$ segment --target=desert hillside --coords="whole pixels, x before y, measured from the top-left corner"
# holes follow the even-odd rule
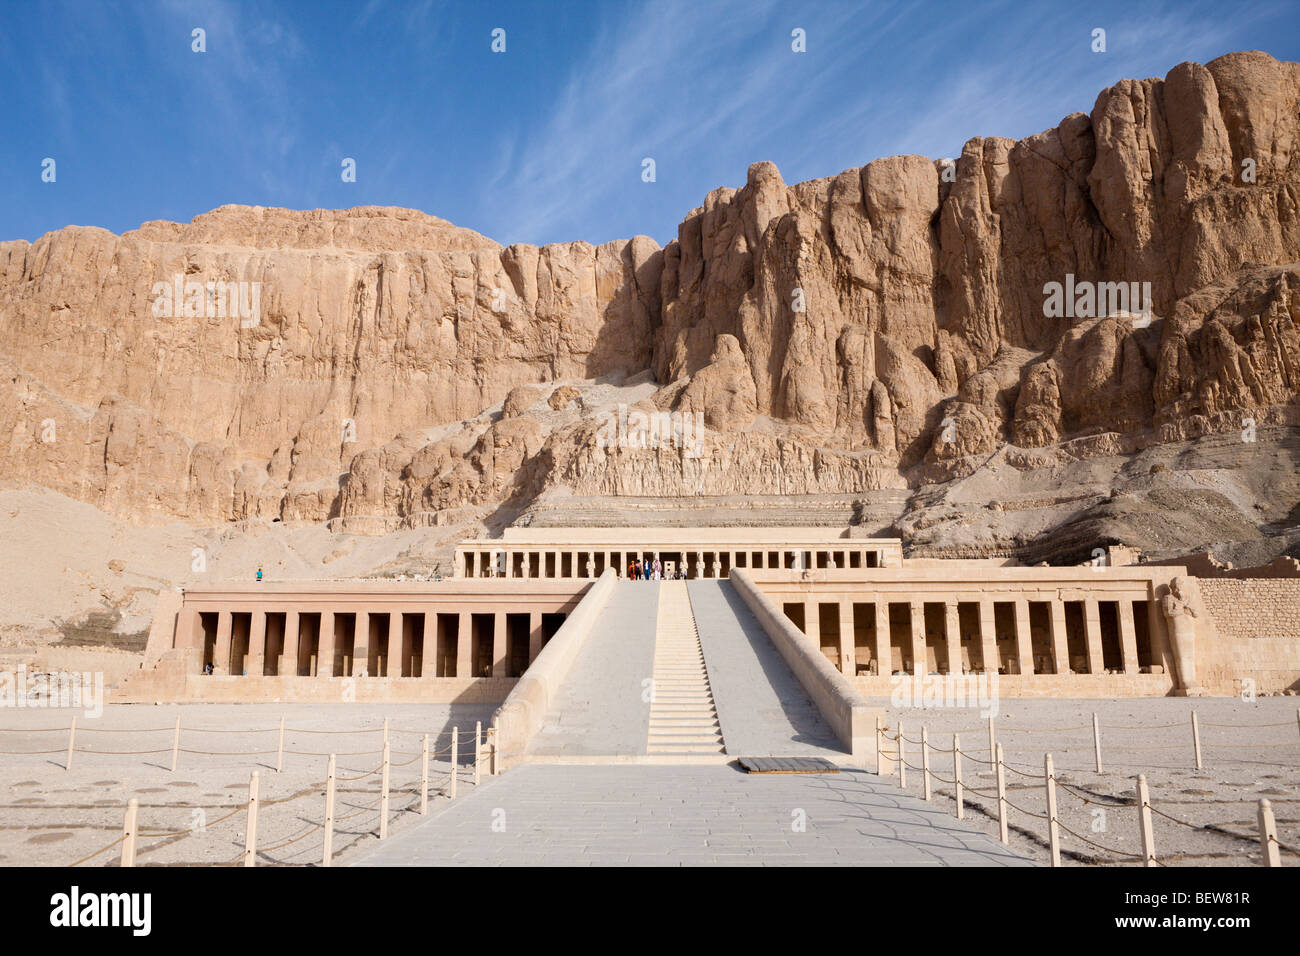
[[[136,591],[186,583],[195,574],[248,575],[262,562],[287,577],[436,572],[455,538],[514,521],[537,523],[852,523],[862,534],[899,534],[914,553],[1015,555],[1027,560],[1074,561],[1118,541],[1166,556],[1200,548],[1253,563],[1296,548],[1300,497],[1296,471],[1300,402],[1300,66],[1253,51],[1175,67],[1164,79],[1127,80],[1101,92],[1091,109],[1027,139],[973,138],[954,161],[902,155],[788,187],[772,163],[755,163],[743,187],[714,189],[662,249],[653,239],[508,247],[418,211],[374,207],[304,211],[226,205],[185,224],[153,222],[121,235],[81,225],[0,246],[0,415],[7,577],[26,594],[3,611],[6,643],[136,634],[149,614]],[[251,321],[212,306],[210,291],[159,309],[159,290],[189,283],[256,285],[259,311]],[[689,444],[608,440],[610,424],[641,411],[699,424]],[[1089,297],[1049,303],[1050,287],[1110,289],[1109,309]],[[1115,307],[1117,285],[1150,292]]]

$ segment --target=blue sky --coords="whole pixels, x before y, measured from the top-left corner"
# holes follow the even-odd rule
[[[1294,0],[1255,3],[1020,0],[987,3],[781,2],[774,0],[359,0],[355,3],[276,0],[141,0],[134,2],[47,2],[6,9],[0,30],[0,239],[31,238],[72,223],[125,231],[153,218],[186,221],[225,202],[309,208],[390,205],[418,208],[504,242],[605,241],[644,233],[666,244],[683,216],[717,186],[742,186],[750,162],[772,160],[789,183],[829,175],[894,152],[954,157],[973,135],[1025,136],[1054,125],[1069,112],[1090,110],[1100,89],[1125,77],[1161,76],[1181,60],[1205,60],[1238,49],[1262,49],[1281,59],[1300,60],[1300,8]],[[1107,53],[1090,50],[1093,29],[1106,29]],[[343,158],[356,159],[357,182],[340,180]],[[207,53],[192,52],[191,30],[206,30]],[[793,29],[806,30],[807,53],[791,51]],[[56,183],[40,180],[45,157],[56,159]],[[490,50],[495,28],[506,30],[506,52]],[[644,158],[655,159],[656,182],[642,181]]]

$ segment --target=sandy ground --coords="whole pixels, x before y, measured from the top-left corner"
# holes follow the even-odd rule
[[[488,723],[493,707],[450,705],[191,705],[109,705],[97,721],[71,709],[6,708],[0,715],[0,751],[57,751],[26,756],[1,755],[0,865],[68,866],[119,839],[127,800],[139,799],[138,865],[210,865],[242,861],[247,816],[244,811],[251,771],[259,772],[258,865],[319,865],[322,858],[327,752],[337,753],[335,862],[346,862],[352,850],[377,841],[381,774],[371,772],[380,766],[384,717],[390,718],[390,834],[419,819],[422,734],[430,734],[430,751],[449,751],[451,726],[457,725],[463,737],[458,796],[473,791],[472,739],[475,720]],[[450,753],[430,758],[429,810],[447,799]],[[70,718],[78,714],[77,750],[70,770],[64,770]],[[121,847],[116,845],[81,864],[87,866],[117,865]],[[183,728],[177,773],[170,772],[175,719],[180,716]],[[275,772],[280,716],[286,721],[284,770]]]
[[[52,752],[0,756],[0,777],[6,781],[0,811],[0,865],[69,865],[118,839],[128,798],[140,799],[140,865],[209,865],[239,861],[243,847],[249,774],[260,774],[259,865],[318,865],[321,859],[326,752],[339,754],[336,863],[377,840],[379,775],[349,781],[379,767],[384,714],[389,716],[393,757],[390,833],[418,820],[421,734],[444,735],[431,749],[448,748],[447,730],[489,720],[492,708],[455,705],[187,705],[160,706],[110,705],[98,721],[81,716],[72,770],[64,770],[70,709],[23,708],[0,711],[0,750]],[[1300,734],[1295,697],[1233,699],[1002,700],[994,724],[1006,754],[1011,846],[1034,860],[1046,860],[1046,823],[1028,814],[1044,814],[1043,752],[1054,754],[1061,825],[1061,847],[1065,864],[1135,864],[1125,856],[1141,850],[1134,796],[1135,776],[1145,772],[1151,792],[1157,858],[1172,866],[1259,865],[1255,804],[1263,796],[1273,803],[1285,865],[1300,866]],[[953,730],[961,733],[968,822],[996,837],[995,775],[988,761],[987,723],[976,709],[887,709],[891,731],[902,717],[907,738],[908,792],[922,793],[920,733],[923,725],[931,742],[934,800],[953,811],[951,749]],[[450,767],[446,754],[430,762],[430,810],[445,800]],[[1203,770],[1195,770],[1189,720],[1194,707],[1201,725]],[[1091,718],[1095,711],[1102,725],[1103,773],[1095,773]],[[172,730],[179,715],[184,729],[178,772],[170,772]],[[285,771],[275,771],[280,716],[287,720]],[[116,865],[120,848],[114,846],[82,865]],[[461,796],[472,790],[472,770],[464,762],[458,786]]]
[[[1017,808],[1009,812],[1010,846],[1037,860],[1047,861],[1047,823],[1028,814],[1045,815],[1044,753],[1054,756],[1059,822],[1078,836],[1060,832],[1063,864],[1136,864],[1125,856],[1142,853],[1135,793],[1137,775],[1145,774],[1150,793],[1157,860],[1172,866],[1259,866],[1261,855],[1256,818],[1259,798],[1270,799],[1276,819],[1283,866],[1300,866],[1300,698],[1272,697],[1249,702],[1227,698],[1088,700],[1000,700],[996,709],[995,733],[1005,752],[1007,800]],[[938,779],[953,780],[952,733],[960,733],[967,807],[965,819],[986,832],[998,834],[995,770],[989,762],[987,720],[980,710],[951,708],[897,708],[880,699],[891,733],[902,719],[907,740],[907,790],[915,794],[923,791],[921,731],[925,726],[931,746],[934,800],[954,812],[953,786]],[[1200,725],[1203,770],[1195,770],[1191,718],[1194,709]],[[1096,712],[1101,726],[1102,773],[1096,773],[1091,717]]]

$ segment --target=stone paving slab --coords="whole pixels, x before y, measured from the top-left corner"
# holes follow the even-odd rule
[[[744,601],[727,580],[693,580],[687,584],[726,748],[728,754],[751,756],[843,756],[843,748]]]
[[[373,866],[745,865],[1016,866],[1032,864],[997,841],[872,774],[857,769],[828,775],[748,775],[734,766],[523,766],[486,782],[475,791],[355,858],[352,865]]]
[[[643,682],[652,678],[660,583],[652,581],[619,581],[570,671],[541,731],[528,746],[529,754],[558,756],[613,755],[642,755],[646,753],[650,703],[643,699]]]

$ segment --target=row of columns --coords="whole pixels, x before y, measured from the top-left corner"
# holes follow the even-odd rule
[[[949,673],[960,673],[962,660],[959,601],[933,602],[918,598],[889,599],[882,597],[874,601],[875,657],[878,675],[889,676],[893,671],[890,619],[890,604],[909,604],[910,628],[910,647],[914,670],[925,671],[928,667],[928,651],[925,618],[925,604],[944,604],[944,635]],[[1000,664],[996,635],[994,603],[1013,603],[1017,661],[1022,675],[1035,673],[1029,598],[1019,598],[1011,602],[996,602],[990,599],[961,603],[978,603],[981,667],[987,671],[996,670]],[[1065,605],[1063,599],[1041,602],[1049,605],[1050,660],[1054,674],[1067,674],[1070,668]],[[1104,673],[1099,600],[1094,596],[1082,598],[1087,672],[1094,674]],[[1139,673],[1139,661],[1132,599],[1117,600],[1119,637],[1123,673]],[[838,603],[841,672],[848,676],[856,676],[854,602],[841,599]],[[804,599],[805,633],[820,642],[820,604],[833,602]],[[1149,627],[1155,661],[1156,631],[1153,620]]]
[[[469,577],[538,578],[595,577],[596,555],[603,555],[605,567],[614,567],[621,576],[625,575],[627,562],[637,559],[662,560],[662,555],[695,555],[697,568],[703,569],[702,577],[720,578],[725,555],[729,567],[776,568],[802,570],[818,565],[820,554],[827,554],[827,568],[880,567],[882,555],[875,549],[827,550],[755,550],[749,549],[719,550],[687,549],[639,550],[561,550],[532,548],[464,551],[457,565],[457,575],[465,576],[467,556]],[[539,566],[537,575],[532,574],[532,558],[538,557]],[[515,574],[515,559],[520,555],[520,574]],[[562,574],[566,556],[571,574]],[[584,554],[587,562],[580,575],[579,570]],[[778,555],[776,562],[769,561],[772,554]]]
[[[403,662],[413,648],[407,648],[403,623],[406,614],[423,616],[423,640],[421,658],[421,678],[436,677],[438,644],[438,612],[367,611],[343,612],[323,609],[320,613],[320,626],[317,644],[317,677],[345,676],[333,673],[336,645],[336,613],[355,614],[351,676],[363,676],[369,661],[370,619],[373,612],[388,617],[387,676],[400,676]],[[472,673],[474,641],[473,616],[491,613],[493,618],[491,677],[508,676],[508,620],[506,611],[482,612],[463,610],[457,613],[457,653],[454,676],[458,677],[481,676]],[[284,633],[276,670],[279,676],[297,676],[300,666],[301,611],[293,609],[284,610]],[[252,610],[245,670],[249,676],[260,676],[264,673],[268,614],[278,612],[271,610]],[[234,611],[220,610],[218,615],[212,667],[216,675],[230,674]],[[541,611],[530,611],[528,662],[532,662],[542,650],[544,637]]]

